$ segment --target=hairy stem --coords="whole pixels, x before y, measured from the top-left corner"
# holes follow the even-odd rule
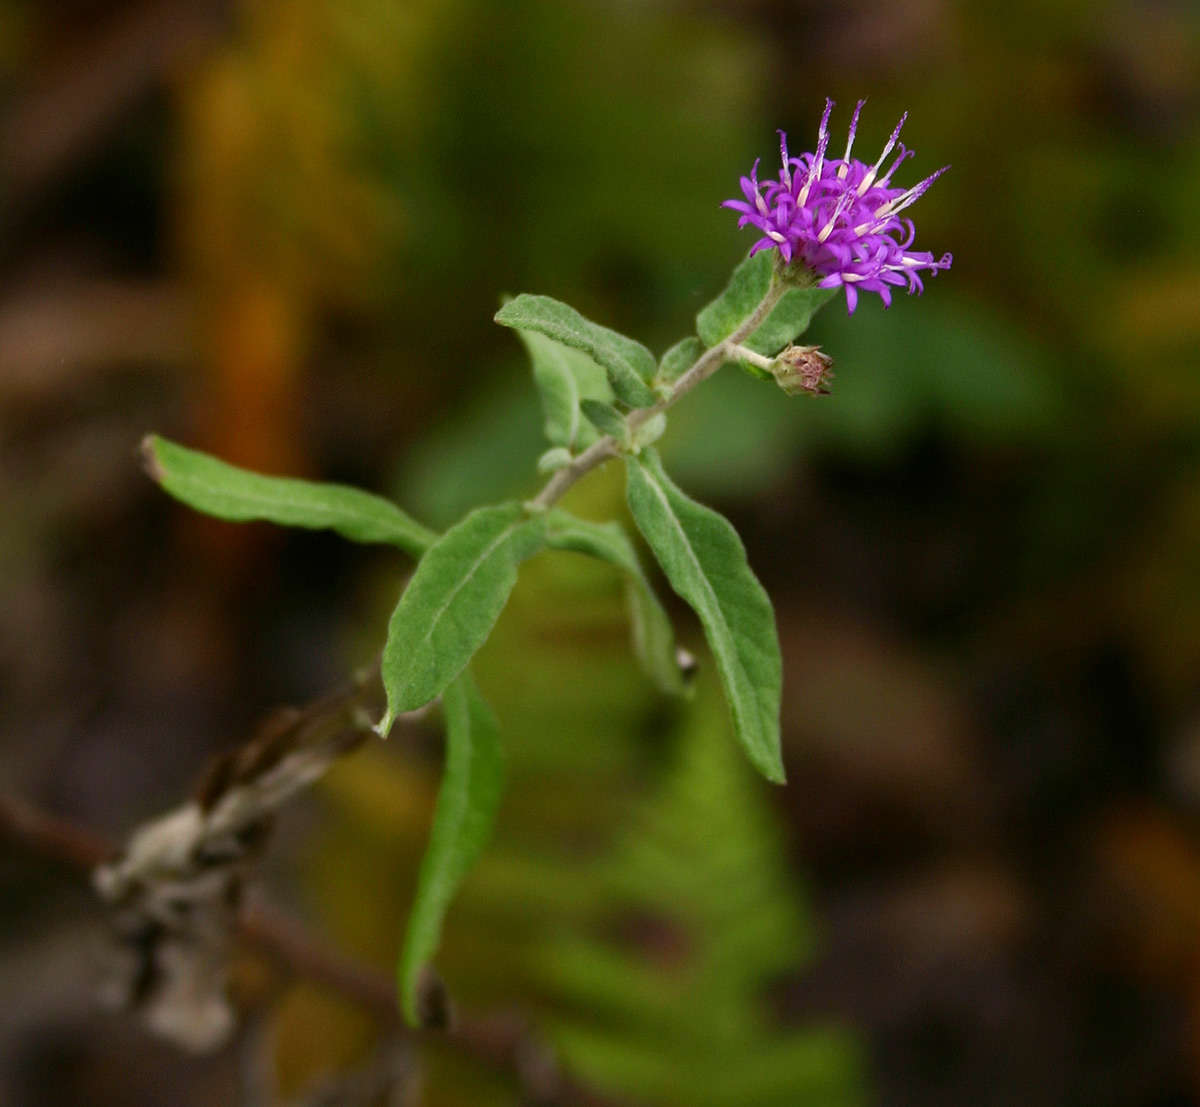
[[[567,465],[555,472],[531,504],[538,508],[548,508],[558,501],[573,484],[589,472],[611,458],[617,456],[618,450],[616,440],[609,434],[596,441]]]
[[[766,357],[738,344],[728,343],[727,345],[729,354],[760,368],[768,371],[774,363],[775,359]]]
[[[776,278],[751,315],[728,338],[707,350],[676,381],[669,394],[657,404],[631,412],[626,421],[631,434],[661,412],[665,412],[696,387],[717,372],[727,359],[731,351],[760,326],[788,289],[788,285]],[[582,477],[620,453],[618,443],[612,436],[606,435],[595,442],[570,463],[556,472],[528,506],[536,510],[543,510],[552,506]]]

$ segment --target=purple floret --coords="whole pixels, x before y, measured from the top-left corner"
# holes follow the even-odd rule
[[[949,252],[936,261],[930,252],[910,250],[916,232],[912,221],[898,214],[915,202],[948,167],[944,167],[907,190],[890,185],[894,172],[913,153],[897,140],[908,114],[901,118],[878,160],[871,166],[850,157],[863,100],[855,108],[843,157],[827,158],[829,118],[834,104],[827,99],[819,130],[817,152],[789,157],[785,132],[780,131],[782,167],[777,180],[758,182],[758,162],[740,182],[745,200],[728,200],[722,205],[741,213],[738,226],[754,225],[764,235],[752,245],[751,253],[776,247],[785,263],[800,262],[818,275],[820,288],[844,287],[848,311],[853,314],[860,290],[878,293],[886,306],[891,304],[891,287],[906,285],[908,293],[923,291],[920,271],[936,272],[950,267],[952,258]],[[885,171],[883,166],[894,150],[899,151]]]

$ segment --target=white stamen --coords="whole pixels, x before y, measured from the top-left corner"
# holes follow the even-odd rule
[[[898,196],[882,204],[875,212],[875,220],[886,218],[909,206],[917,200],[948,167],[944,167]]]
[[[905,112],[885,146],[877,162],[865,176],[858,189],[858,195],[863,195],[870,188],[876,177],[880,168],[895,146],[902,128],[907,118],[907,112]]]
[[[807,176],[805,182],[797,196],[797,202],[799,207],[804,207],[808,199],[808,195],[815,178],[814,170],[816,165],[815,159]]]
[[[825,151],[829,141],[828,122],[834,103],[831,99],[827,99],[819,129],[817,149],[804,184],[797,198],[799,206],[803,207],[807,202],[811,186],[820,175]]]
[[[843,193],[836,206],[830,218],[817,236],[817,241],[823,243],[832,232],[837,221],[845,209],[850,193]]]

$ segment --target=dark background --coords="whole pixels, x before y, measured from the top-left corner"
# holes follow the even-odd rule
[[[1200,16],[1190,2],[811,3],[291,0],[21,3],[0,3],[0,684],[2,786],[116,838],[181,799],[211,753],[237,743],[274,704],[315,698],[377,650],[407,563],[329,536],[209,523],[170,503],[139,471],[136,443],[152,429],[258,469],[361,483],[442,527],[475,503],[534,490],[540,415],[516,340],[490,321],[502,293],[542,291],[661,350],[685,333],[750,243],[719,206],[757,155],[771,168],[780,126],[810,149],[826,94],[837,149],[856,98],[867,96],[856,152],[869,161],[906,109],[904,184],[953,164],[915,209],[919,248],[955,254],[954,268],[894,307],[829,305],[809,332],[838,363],[833,396],[803,401],[728,372],[674,413],[663,451],[680,484],[733,518],[777,607],[785,660],[786,791],[745,776],[708,683],[687,709],[661,703],[629,661],[617,580],[564,554],[531,563],[479,674],[505,728],[512,778],[496,842],[452,913],[442,964],[453,991],[478,1007],[526,1011],[597,1086],[645,1103],[1170,1106],[1200,1102],[1200,153]],[[191,1061],[90,1000],[100,912],[79,877],[9,845],[0,856],[0,1097],[12,1104],[236,1103],[250,1056],[269,1059],[283,1095],[365,1054],[372,1034],[363,1016],[305,986],[267,992],[242,965],[238,992],[266,1035]],[[429,819],[440,757],[434,731],[423,746],[368,747],[283,818],[264,878],[279,899],[355,954],[389,968]],[[510,1083],[450,1051],[425,1049],[421,1105],[518,1103]],[[573,493],[573,507],[601,515],[620,510],[619,477],[606,471]],[[695,621],[676,606],[683,640],[698,644]]]

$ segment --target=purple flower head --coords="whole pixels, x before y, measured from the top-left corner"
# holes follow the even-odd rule
[[[856,309],[859,291],[877,292],[886,306],[891,304],[891,287],[905,285],[909,293],[923,291],[920,271],[936,272],[950,267],[952,258],[949,252],[936,261],[931,253],[910,250],[916,232],[912,221],[900,214],[920,197],[948,167],[944,167],[908,189],[891,186],[891,180],[898,167],[914,153],[897,140],[908,114],[901,118],[877,161],[871,166],[850,157],[863,101],[856,103],[844,155],[828,158],[829,131],[827,126],[834,102],[827,99],[820,125],[816,152],[789,157],[786,134],[780,130],[782,167],[778,179],[759,183],[757,159],[749,177],[740,178],[745,200],[728,200],[721,205],[739,212],[738,226],[754,225],[762,234],[749,253],[776,247],[785,263],[799,262],[818,275],[820,288],[844,287],[849,314]],[[889,166],[882,168],[894,151],[898,151]]]

